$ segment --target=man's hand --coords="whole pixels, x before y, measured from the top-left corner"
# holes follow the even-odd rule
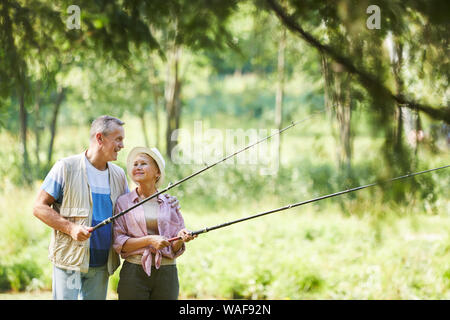
[[[94,228],[90,227],[89,228],[81,225],[73,224],[70,231],[70,236],[74,239],[72,240],[80,241],[84,241],[88,239],[91,235],[92,229]]]
[[[180,208],[179,200],[174,196],[172,196],[168,194],[164,194],[164,195],[168,200],[168,201],[172,208],[177,208],[175,209],[180,210],[181,206]]]
[[[45,191],[41,189],[38,194],[33,210],[33,214],[39,219],[49,226],[56,230],[60,231],[70,236],[77,241],[84,241],[90,237],[90,232],[94,228],[78,225],[73,223],[63,217],[51,207],[55,200],[53,197]]]

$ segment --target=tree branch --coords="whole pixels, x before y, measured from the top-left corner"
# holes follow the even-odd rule
[[[275,0],[266,0],[270,8],[274,11],[285,26],[292,31],[300,35],[301,38],[321,52],[331,57],[335,61],[345,67],[348,72],[356,75],[359,77],[360,81],[366,88],[370,87],[383,95],[392,99],[405,107],[415,110],[421,111],[427,114],[432,118],[450,123],[450,108],[444,107],[435,108],[412,100],[409,100],[400,94],[394,94],[387,88],[370,74],[362,70],[356,68],[349,58],[341,55],[331,47],[325,44],[323,44],[306,31],[290,16],[283,9]]]

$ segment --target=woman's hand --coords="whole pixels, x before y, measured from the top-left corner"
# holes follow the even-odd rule
[[[179,237],[181,237],[183,242],[190,242],[188,241],[192,240],[198,236],[196,235],[192,235],[190,231],[186,229],[183,229],[179,231],[177,235]]]
[[[170,204],[172,208],[177,208],[175,209],[180,210],[181,208],[180,203],[179,205],[179,200],[174,196],[172,196],[168,194],[164,194],[167,200],[168,198],[168,203]]]
[[[162,236],[158,235],[150,235],[146,237],[148,237],[149,245],[152,245],[155,249],[160,250],[170,245],[170,243],[167,239]]]

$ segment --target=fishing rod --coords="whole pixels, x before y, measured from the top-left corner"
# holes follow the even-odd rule
[[[315,202],[329,198],[352,192],[371,187],[384,184],[391,183],[395,181],[403,179],[438,170],[450,167],[450,165],[440,167],[426,170],[401,176],[396,177],[385,181],[377,182],[365,185],[352,188],[334,193],[322,196],[308,200],[288,205],[253,215],[221,224],[211,227],[207,227],[203,229],[191,232],[190,234],[193,236],[215,230],[232,225],[238,223],[270,214],[290,209],[296,207]],[[181,237],[175,237],[167,240],[170,242],[181,239]]]
[[[294,122],[294,121],[288,126],[254,143],[249,145],[242,149],[212,164],[205,167],[182,179],[172,184],[171,183],[164,189],[142,200],[134,205],[123,211],[111,217],[106,219],[94,226],[90,232],[92,232],[99,228],[112,222],[119,217],[127,213],[146,202],[162,194],[188,180],[213,167],[220,163],[225,161],[233,157],[242,152],[243,152],[256,145],[271,138],[276,135],[278,135],[300,123],[306,121],[310,119],[318,114],[325,112],[324,110],[314,113],[310,116],[304,119]]]

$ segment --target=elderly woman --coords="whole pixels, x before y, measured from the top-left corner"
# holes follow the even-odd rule
[[[116,219],[114,226],[114,241],[113,246],[117,253],[125,260],[121,270],[118,291],[119,299],[166,299],[178,299],[179,285],[176,264],[176,258],[185,251],[185,243],[194,238],[185,227],[183,218],[178,208],[173,208],[169,203],[167,198],[158,196],[137,207],[128,213]],[[157,188],[161,185],[164,179],[165,162],[159,151],[155,148],[136,147],[129,154],[127,160],[127,170],[129,175],[137,185],[136,189],[118,198],[115,209],[116,214],[126,209],[157,192]],[[166,240],[175,236],[183,238],[170,243]]]

